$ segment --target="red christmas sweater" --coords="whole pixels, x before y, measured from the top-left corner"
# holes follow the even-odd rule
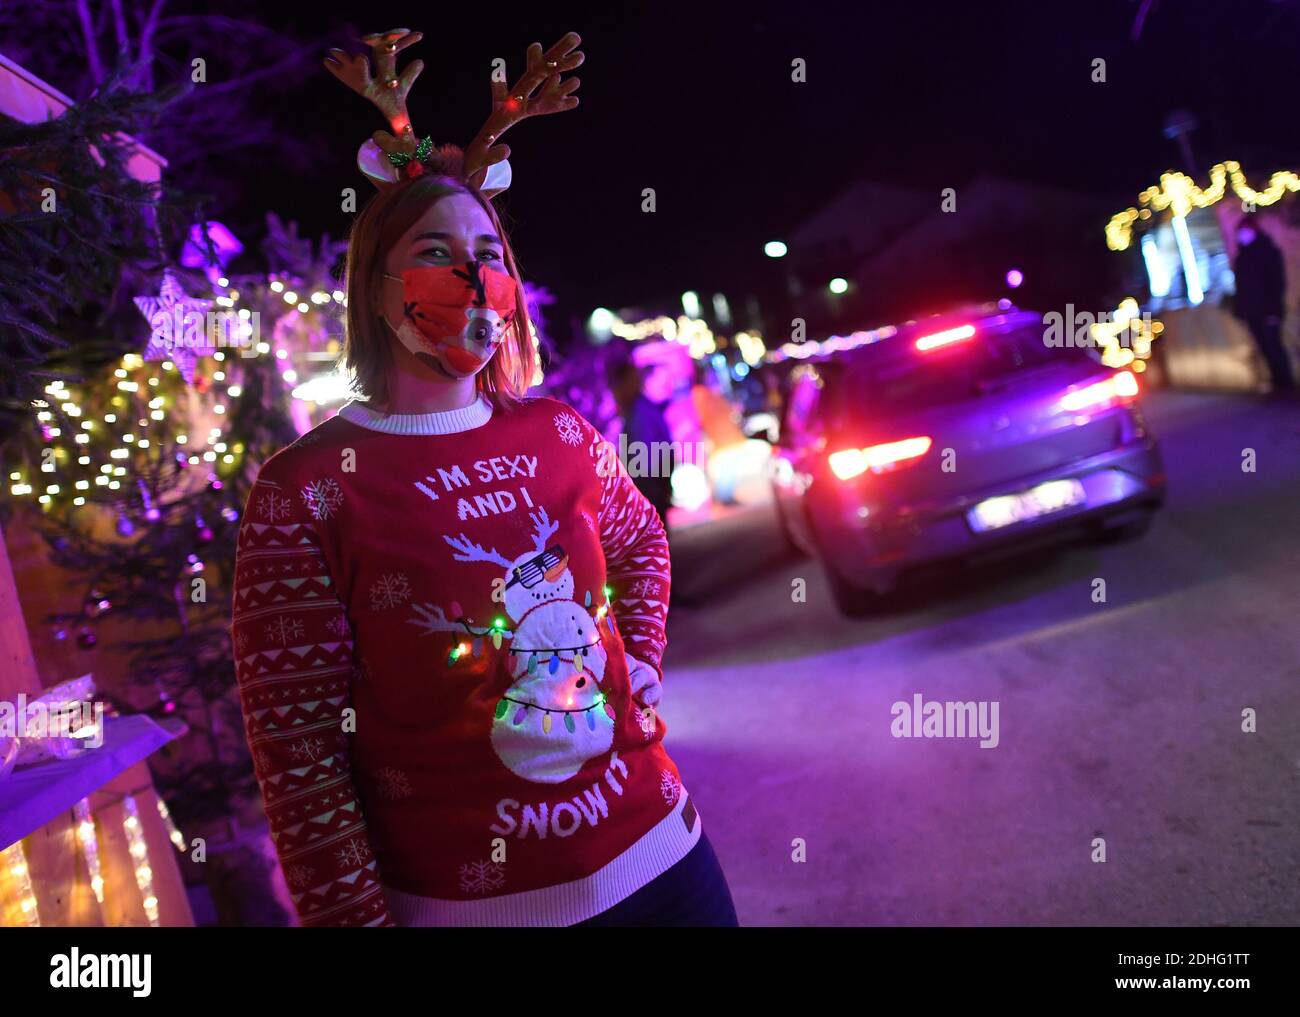
[[[265,463],[248,500],[238,542],[232,635],[246,730],[273,837],[303,925],[564,925],[583,920],[619,902],[679,861],[698,840],[702,826],[662,743],[667,727],[657,716],[670,580],[666,535],[655,511],[633,485],[612,446],[576,411],[549,398],[533,398],[505,412],[482,397],[467,409],[387,417],[354,402]]]

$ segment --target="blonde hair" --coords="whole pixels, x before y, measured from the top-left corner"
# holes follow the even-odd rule
[[[484,209],[502,243],[504,264],[516,287],[516,316],[499,349],[475,379],[476,388],[503,409],[509,409],[531,386],[538,353],[514,252],[494,206],[475,186],[451,175],[428,174],[384,188],[363,209],[355,221],[349,237],[345,274],[346,304],[344,362],[351,375],[353,392],[375,403],[386,403],[389,397],[388,375],[393,365],[393,333],[375,309],[377,290],[381,283],[387,254],[411,225],[439,200],[457,194],[468,194]]]

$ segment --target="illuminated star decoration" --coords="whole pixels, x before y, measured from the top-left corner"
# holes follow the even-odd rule
[[[159,296],[135,296],[134,302],[150,324],[150,338],[142,357],[147,361],[171,359],[187,383],[192,383],[195,363],[202,349],[206,349],[206,327],[193,328],[191,314],[204,314],[212,305],[212,301],[189,297],[184,291],[174,273],[169,269],[164,271]],[[185,340],[190,331],[196,332],[203,346],[196,348]]]

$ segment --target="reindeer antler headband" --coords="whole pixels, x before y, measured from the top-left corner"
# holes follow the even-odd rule
[[[497,143],[506,130],[527,117],[565,111],[577,107],[579,78],[562,79],[563,74],[581,65],[585,57],[577,48],[581,38],[571,31],[546,51],[536,42],[527,49],[527,68],[513,87],[494,79],[491,84],[493,112],[465,151],[449,145],[436,148],[430,135],[418,141],[407,110],[407,98],[425,63],[415,59],[398,75],[396,54],[422,40],[422,34],[403,28],[364,36],[361,41],[371,49],[377,73],[372,74],[369,58],[363,54],[351,56],[336,47],[325,60],[325,67],[347,86],[373,103],[386,117],[394,134],[379,130],[358,151],[358,167],[380,188],[429,172],[455,172],[456,157],[460,157],[459,175],[490,197],[506,189],[511,181],[508,146]]]

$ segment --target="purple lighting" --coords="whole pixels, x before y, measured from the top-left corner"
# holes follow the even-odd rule
[[[1017,288],[1023,283],[1024,277],[1022,272],[1017,269],[1012,269],[1007,272],[1005,279],[1007,285],[1011,288]]]

